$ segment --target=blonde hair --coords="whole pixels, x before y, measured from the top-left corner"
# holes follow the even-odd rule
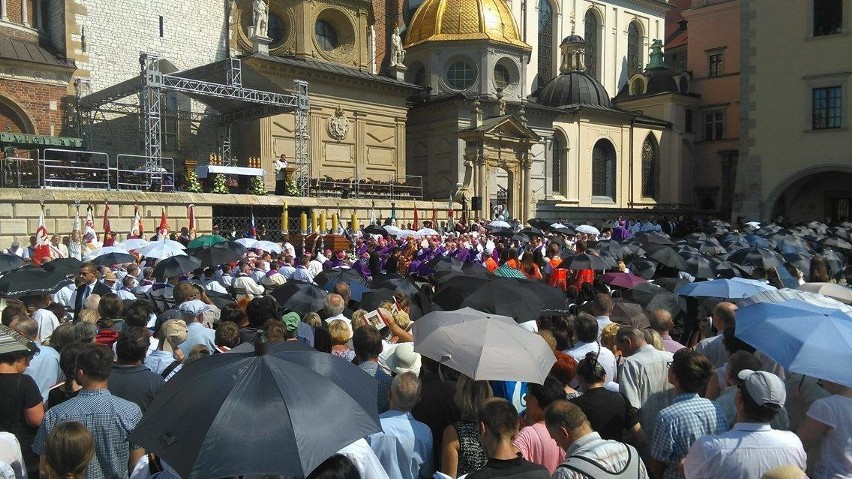
[[[359,310],[354,311],[351,319],[352,329],[355,330],[367,324],[366,317],[366,311],[362,309],[357,309]]]
[[[552,350],[557,350],[557,342],[555,337],[550,330],[540,330],[536,333],[543,338],[548,345]]]
[[[602,345],[612,351],[614,355],[619,356],[620,352],[615,342],[616,335],[621,325],[618,323],[608,323],[603,329],[600,340],[601,344]]]
[[[329,333],[331,337],[333,345],[339,345],[346,344],[351,337],[351,335],[349,327],[345,321],[339,319],[337,320],[333,320],[329,325]]]
[[[646,342],[651,345],[656,349],[662,351],[664,350],[664,347],[661,335],[656,331],[652,329],[644,329],[643,332]]]
[[[484,402],[494,396],[488,381],[475,381],[467,376],[462,374],[458,378],[456,385],[456,391],[453,399],[454,403],[459,410],[461,419],[470,420],[476,420],[479,410]]]
[[[97,324],[100,319],[100,315],[99,315],[97,310],[91,309],[84,309],[79,312],[79,317],[81,321],[92,324]]]
[[[49,471],[54,472],[57,477],[68,479],[80,479],[85,478],[87,468],[95,453],[95,444],[93,435],[86,426],[78,422],[71,421],[57,424],[50,432],[45,442],[44,449],[44,455]]]
[[[319,315],[315,312],[309,312],[302,318],[302,322],[306,323],[312,327],[317,328],[322,327],[322,321]]]
[[[84,309],[93,310],[98,311],[99,307],[101,296],[93,293],[86,298],[84,302]]]
[[[392,314],[394,322],[403,330],[407,331],[412,327],[412,322],[407,312],[399,310]]]

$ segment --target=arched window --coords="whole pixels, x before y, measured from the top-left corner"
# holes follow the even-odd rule
[[[615,200],[616,170],[616,154],[614,146],[607,140],[601,139],[594,146],[592,158],[592,196],[597,197]]]
[[[553,45],[554,31],[553,10],[549,0],[539,0],[538,9],[538,63],[539,87],[543,86],[554,77],[553,60]]]
[[[599,80],[598,73],[597,51],[599,42],[599,24],[597,16],[591,8],[585,15],[585,28],[584,32],[585,38],[585,60],[586,70],[589,75]]]
[[[658,175],[659,161],[659,147],[656,138],[650,133],[643,143],[642,152],[642,196],[648,198],[652,198],[656,199],[658,194],[658,187],[659,179]]]
[[[567,141],[560,132],[555,131],[552,140],[552,161],[551,170],[552,194],[559,195],[563,195],[565,184],[563,181],[564,172],[567,165]]]
[[[642,68],[642,39],[639,27],[636,22],[630,22],[628,29],[628,40],[627,57],[628,75],[631,75],[640,72]]]

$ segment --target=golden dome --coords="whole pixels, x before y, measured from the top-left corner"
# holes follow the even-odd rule
[[[531,51],[531,46],[523,42],[518,35],[518,28],[505,0],[425,0],[416,11],[408,27],[405,49],[428,41],[489,40],[498,43],[506,44]]]

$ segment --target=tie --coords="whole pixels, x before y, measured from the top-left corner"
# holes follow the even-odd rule
[[[89,285],[83,285],[78,291],[75,303],[74,316],[74,321],[77,321],[79,314],[82,309],[83,303],[85,299],[88,295],[88,291]]]

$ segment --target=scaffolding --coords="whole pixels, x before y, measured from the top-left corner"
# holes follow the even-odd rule
[[[231,108],[227,111],[219,111],[217,118],[219,145],[219,153],[226,165],[230,165],[232,160],[231,146],[233,122],[253,120],[288,112],[294,112],[296,128],[295,140],[296,160],[298,168],[297,185],[302,196],[308,196],[310,175],[309,141],[310,137],[309,114],[310,104],[307,81],[295,80],[293,92],[281,93],[245,87],[242,63],[239,58],[224,59],[225,83],[190,77],[184,72],[163,72],[161,59],[158,54],[145,52],[140,55],[141,82],[129,80],[91,95],[84,99],[78,99],[78,106],[81,116],[91,123],[99,109],[118,104],[118,100],[138,93],[140,100],[137,110],[140,116],[146,169],[150,171],[162,171],[163,149],[163,122],[161,98],[166,91],[182,93],[203,103],[212,99],[230,100],[241,105],[248,104],[246,108]],[[129,111],[128,104],[120,104],[122,111]]]

